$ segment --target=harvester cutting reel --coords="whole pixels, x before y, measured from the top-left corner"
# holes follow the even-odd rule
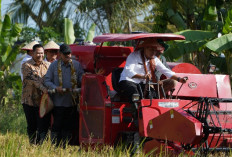
[[[220,103],[232,103],[232,99],[222,98],[200,98],[198,102],[194,104],[192,104],[187,110],[186,108],[189,104],[186,105],[182,108],[185,108],[185,111],[192,115],[195,118],[201,122],[202,122],[203,126],[203,131],[204,137],[203,137],[199,146],[195,147],[195,145],[191,144],[183,144],[182,147],[187,150],[191,149],[196,151],[199,150],[206,154],[210,151],[231,151],[232,149],[228,147],[228,145],[225,146],[221,143],[218,141],[225,141],[226,137],[230,136],[231,139],[232,131],[231,123],[229,125],[230,128],[226,128],[228,123],[229,118],[231,122],[232,111],[231,109],[230,111],[224,110],[217,110],[215,109],[219,108]],[[220,120],[224,119],[225,121],[223,122]],[[227,116],[227,118],[221,118],[224,117]]]

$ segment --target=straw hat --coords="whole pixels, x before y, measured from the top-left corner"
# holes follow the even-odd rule
[[[43,117],[49,112],[53,109],[54,105],[50,97],[47,93],[44,93],[41,98],[39,109],[39,116],[42,118]]]
[[[51,49],[58,50],[60,49],[60,46],[53,41],[49,41],[44,47],[45,50]]]
[[[137,46],[140,48],[143,47],[154,47],[158,50],[162,50],[165,48],[160,44],[158,43],[157,39],[153,38],[147,38],[144,42]]]
[[[22,48],[20,49],[25,50],[33,50],[33,46],[36,44],[40,44],[36,41],[32,41],[32,42],[26,45]]]

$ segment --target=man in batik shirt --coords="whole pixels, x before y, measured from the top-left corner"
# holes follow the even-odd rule
[[[40,100],[42,96],[43,93],[47,93],[47,90],[43,82],[44,75],[45,75],[50,64],[50,63],[46,62],[43,60],[44,56],[44,49],[42,45],[38,44],[37,44],[33,46],[33,50],[32,59],[29,60],[22,65],[23,82],[22,97],[22,102],[25,115],[27,123],[27,131],[29,138],[31,144],[37,144],[39,140],[38,136],[42,142],[44,138],[45,138],[49,127],[50,121],[50,117],[51,116],[47,115],[42,118],[39,117],[39,108]]]

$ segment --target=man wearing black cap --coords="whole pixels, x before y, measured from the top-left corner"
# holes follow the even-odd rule
[[[78,101],[77,98],[78,96],[74,93],[72,93],[70,89],[74,89],[80,86],[81,82],[82,76],[84,72],[81,65],[78,61],[71,59],[71,50],[68,44],[64,44],[60,46],[59,54],[60,52],[60,59],[53,62],[50,66],[45,77],[45,85],[50,89],[55,89],[56,93],[51,95],[54,104],[53,115],[54,121],[51,132],[51,140],[59,145],[61,142],[65,143],[69,141],[72,137],[72,131],[79,128],[74,128],[74,126],[78,127],[78,117],[79,119],[77,108]]]

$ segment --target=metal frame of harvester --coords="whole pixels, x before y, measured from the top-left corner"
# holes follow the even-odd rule
[[[111,46],[103,46],[103,42],[120,42],[133,40],[140,41],[146,38],[156,38],[164,41],[175,40],[183,40],[186,38],[180,35],[153,33],[143,34],[106,34],[95,37],[93,42],[102,44],[98,45],[85,46],[71,45],[72,52],[82,65],[85,71],[90,73],[84,75],[82,79],[82,85],[80,97],[79,137],[79,142],[84,145],[103,144],[113,145],[121,140],[133,143],[134,133],[139,132],[140,137],[144,139],[143,149],[145,153],[152,151],[156,148],[156,152],[163,150],[167,150],[175,154],[185,151],[196,150],[200,150],[207,154],[211,150],[230,150],[232,126],[232,105],[230,80],[228,75],[223,75],[203,74],[193,65],[186,63],[169,63],[172,70],[182,77],[189,77],[186,84],[177,83],[176,90],[165,99],[142,99],[134,101],[138,106],[138,116],[139,126],[134,125],[132,115],[128,109],[130,105],[127,98],[117,92],[117,85],[120,74],[118,69],[122,69],[125,65],[126,57],[135,50],[133,47]]]

